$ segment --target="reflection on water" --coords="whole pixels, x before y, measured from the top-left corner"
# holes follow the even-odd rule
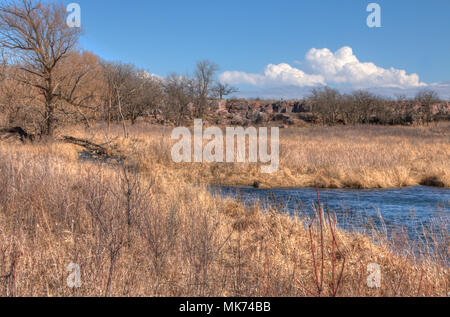
[[[395,232],[402,231],[408,233],[409,237],[414,240],[420,239],[424,231],[442,235],[442,227],[446,228],[444,234],[448,236],[447,228],[450,208],[450,189],[426,187],[414,187],[410,188],[377,190],[320,190],[320,197],[323,205],[327,199],[331,210],[336,213],[340,226],[345,229],[363,232],[369,227],[374,227],[390,236]],[[317,203],[317,197],[316,190],[310,188],[288,189],[257,189],[249,187],[212,187],[212,191],[221,195],[228,196],[241,200],[245,203],[252,204],[258,201],[264,206],[274,205],[283,210],[292,214],[297,213],[304,216],[311,216],[313,212],[313,205]]]

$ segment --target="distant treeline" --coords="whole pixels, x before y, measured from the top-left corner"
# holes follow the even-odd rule
[[[394,100],[383,98],[366,91],[359,90],[349,94],[341,94],[337,90],[326,87],[313,90],[310,97],[306,101],[313,114],[324,124],[374,124],[391,125],[427,124],[434,121],[446,120],[450,119],[450,102],[440,100],[436,92],[432,90],[422,90],[413,98],[407,98],[403,96],[399,96]]]

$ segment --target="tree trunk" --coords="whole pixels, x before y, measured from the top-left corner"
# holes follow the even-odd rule
[[[45,112],[44,127],[43,135],[48,136],[53,136],[54,130],[54,125],[55,121],[54,114],[54,107],[52,98],[46,98]]]
[[[52,73],[50,69],[47,74],[45,79],[46,83],[45,89],[43,93],[45,98],[45,109],[44,128],[43,135],[48,136],[53,136],[54,128],[54,107],[53,86]]]

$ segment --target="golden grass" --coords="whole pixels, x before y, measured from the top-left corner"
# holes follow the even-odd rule
[[[386,241],[380,240],[376,243],[370,237],[337,229],[333,238],[332,226],[324,224],[323,239],[317,225],[313,226],[311,236],[306,220],[272,211],[261,211],[258,206],[247,208],[235,201],[214,197],[202,186],[193,185],[191,181],[221,180],[223,171],[215,172],[212,165],[205,174],[196,175],[205,165],[189,169],[169,164],[167,160],[169,144],[161,135],[160,128],[141,127],[132,133],[131,140],[116,139],[123,151],[132,154],[126,167],[77,162],[78,147],[57,143],[30,145],[0,144],[0,231],[0,295],[17,296],[319,296],[400,296],[448,296],[450,276],[447,268],[435,257],[425,256],[419,260],[405,248],[397,251]],[[319,136],[307,145],[307,149],[315,151],[311,159],[303,156],[306,150],[289,154],[293,171],[298,162],[309,162],[311,168],[314,161],[324,168],[335,158],[348,165],[358,156],[350,154],[340,158],[349,145],[334,146],[332,141],[318,148]],[[410,142],[409,151],[425,154],[433,148],[429,161],[448,155],[448,144],[436,137],[445,147],[439,151],[430,140],[403,141],[402,147]],[[66,280],[69,274],[66,269],[71,262],[81,265],[82,288],[67,288]],[[371,262],[381,266],[381,288],[369,288],[367,267]],[[397,149],[386,153],[387,159],[378,154],[367,166],[377,166],[380,159],[390,164],[404,151]],[[299,136],[283,141],[297,146],[309,138]],[[375,154],[375,148],[364,147],[363,135],[355,147]],[[78,130],[64,132],[69,135],[86,137],[86,133]],[[236,165],[224,167],[238,180]],[[99,130],[90,136],[97,141],[103,139]],[[323,154],[324,149],[330,153],[337,152],[332,159]],[[380,136],[372,144],[384,144]],[[333,140],[344,140],[343,136],[332,136]],[[434,162],[435,168],[445,168]],[[317,175],[305,169],[305,174]],[[341,279],[340,268],[344,267]]]
[[[259,165],[250,163],[240,164],[235,163],[189,164],[174,164],[170,156],[171,145],[175,142],[170,140],[170,130],[143,124],[131,128],[132,137],[126,140],[120,137],[120,128],[113,130],[114,142],[120,146],[123,152],[138,156],[143,169],[158,169],[169,171],[193,183],[239,186],[251,186],[256,181],[267,187],[306,187],[363,189],[404,187],[423,185],[429,186],[450,187],[450,124],[446,123],[436,127],[387,127],[383,126],[339,127],[310,127],[281,130],[280,141],[280,166],[277,174],[261,174]],[[106,140],[103,128],[100,126],[88,132],[92,138],[101,142]],[[75,130],[64,132],[85,138],[86,132]]]

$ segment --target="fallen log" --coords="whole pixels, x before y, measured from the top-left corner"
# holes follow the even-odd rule
[[[93,153],[100,156],[105,156],[109,155],[109,153],[108,149],[100,145],[94,143],[90,141],[84,139],[80,139],[68,136],[63,136],[64,142],[76,145],[83,147],[91,153]]]
[[[103,146],[84,139],[80,139],[68,136],[63,136],[63,142],[72,144],[83,147],[90,158],[95,160],[106,161],[111,161],[111,160],[119,162],[123,162],[126,158],[124,156],[115,154],[109,149]]]

